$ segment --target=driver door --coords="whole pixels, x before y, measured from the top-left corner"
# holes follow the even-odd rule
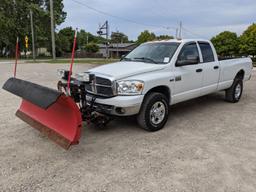
[[[181,50],[176,62],[174,69],[175,76],[174,93],[172,99],[172,104],[176,103],[197,97],[199,97],[201,93],[202,84],[203,80],[203,64],[200,63],[199,50],[198,51],[199,48],[196,42],[191,42],[186,44],[185,44]]]

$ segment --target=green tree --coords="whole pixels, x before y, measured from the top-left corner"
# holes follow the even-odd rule
[[[57,35],[55,36],[57,37],[56,40],[56,46],[58,51],[65,52],[70,52],[72,51],[74,35],[75,31],[71,28],[73,27],[67,27],[62,29],[61,29]]]
[[[89,32],[84,31],[86,30],[81,29],[78,33],[77,36],[77,40],[78,48],[84,50],[86,45],[86,44],[91,43],[104,43],[106,41],[105,38],[99,36],[95,36]]]
[[[85,50],[90,53],[95,53],[99,51],[99,46],[97,44],[93,43],[90,43],[85,46]]]
[[[90,34],[84,30],[83,29],[79,31],[77,35],[77,47],[80,49],[84,49],[85,45],[89,42],[89,38],[91,41],[91,34]]]
[[[29,11],[32,10],[33,12],[34,26],[36,41],[36,46],[39,47],[43,46],[50,48],[50,21],[49,4],[49,0],[15,0],[17,1],[9,0],[1,0],[0,7],[0,55],[5,50],[9,51],[12,53],[14,52],[15,48],[16,37],[19,37],[21,43],[21,49],[24,49],[24,38],[27,34],[29,38],[29,42],[31,45],[31,39],[30,22]],[[54,0],[54,6],[55,24],[58,25],[62,23],[66,19],[66,14],[63,10],[63,5],[62,0]]]
[[[238,45],[239,47],[239,40],[236,33],[231,32],[227,31],[224,31],[211,39],[212,42],[216,49],[218,55],[222,56],[223,57],[229,57],[233,56],[237,54],[239,50]]]
[[[129,42],[128,37],[128,36],[121,32],[112,32],[111,35],[111,41],[110,39],[111,43],[127,43]]]
[[[104,37],[100,36],[96,36],[92,35],[92,42],[95,43],[101,44],[106,43],[106,39]]]
[[[167,40],[174,39],[174,37],[173,36],[165,35],[160,35],[155,38],[158,40]]]
[[[140,44],[145,42],[154,40],[156,39],[156,35],[154,33],[150,33],[148,30],[144,30],[146,31],[141,32],[137,39],[137,44]]]
[[[252,24],[252,25],[248,27],[240,37],[240,44],[239,49],[240,47],[240,53],[243,54],[248,55],[252,55],[254,58],[256,55],[256,24]]]
[[[95,36],[94,35],[82,29],[77,33],[77,42],[76,49],[86,50],[89,52],[96,52],[98,51],[98,47],[97,44],[100,43],[105,43],[106,41],[103,37]],[[64,53],[71,52],[73,47],[73,43],[75,30],[71,27],[67,27],[62,29],[56,34],[56,52],[58,56],[60,56]]]

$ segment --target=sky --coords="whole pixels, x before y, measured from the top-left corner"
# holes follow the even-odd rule
[[[239,35],[251,24],[256,21],[256,0],[124,0],[64,0],[64,11],[67,12],[67,17],[64,23],[57,27],[59,29],[70,26],[74,28],[83,29],[95,35],[100,23],[101,24],[108,20],[110,27],[110,32],[115,31],[119,31],[125,33],[132,40],[136,40],[139,34],[146,29],[158,35],[165,34],[175,36],[176,30],[179,26],[180,21],[182,21],[182,38],[205,38],[209,39],[221,32],[227,30],[235,32]]]

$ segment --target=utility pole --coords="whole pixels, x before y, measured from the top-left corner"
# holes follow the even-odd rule
[[[178,39],[178,33],[179,29],[177,27],[176,30],[176,37],[175,35],[176,39]]]
[[[106,41],[107,39],[106,46],[107,58],[109,58],[109,53],[108,46],[109,48],[108,42],[109,44],[108,40],[109,34],[109,25],[107,20],[106,23]]]
[[[35,43],[34,34],[33,19],[33,13],[31,9],[30,10],[30,18],[31,26],[32,40],[32,45],[33,59],[34,61],[36,59],[35,48]]]
[[[109,41],[108,43],[109,33],[109,25],[107,20],[102,26],[99,26],[99,31],[98,29],[97,34],[101,36],[106,35],[106,47],[105,45],[106,51],[106,57],[109,58],[109,53],[108,48],[109,44],[108,46]],[[105,30],[105,33],[102,31]]]
[[[182,22],[180,20],[179,33],[179,38],[182,39]]]
[[[118,59],[119,57],[119,44],[118,46],[119,42],[117,42],[117,54],[116,55]]]
[[[56,59],[55,44],[55,32],[54,21],[53,6],[53,0],[50,0],[50,8],[51,24],[51,32],[52,48],[52,55],[54,61]]]

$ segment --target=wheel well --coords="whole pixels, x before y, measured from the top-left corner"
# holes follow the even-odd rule
[[[244,70],[240,70],[236,75],[235,79],[239,79],[243,80],[244,78],[244,74],[245,74]]]
[[[147,95],[152,92],[156,92],[164,94],[168,100],[169,103],[170,101],[170,89],[166,86],[158,86],[156,87],[155,87],[149,90],[146,94]]]

